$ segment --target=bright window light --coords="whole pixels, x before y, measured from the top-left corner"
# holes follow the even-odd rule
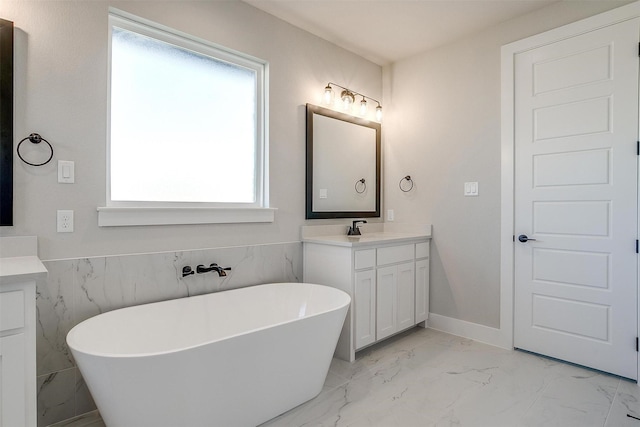
[[[261,206],[263,202],[263,153],[264,147],[263,116],[264,64],[181,36],[116,17],[111,16],[110,134],[109,181],[110,205],[159,205],[203,203],[208,205]]]

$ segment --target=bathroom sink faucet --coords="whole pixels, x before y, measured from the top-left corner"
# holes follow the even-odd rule
[[[352,222],[352,226],[350,227],[349,227],[347,235],[361,235],[360,229],[358,227],[358,223],[367,223],[367,221],[365,220],[356,220]]]

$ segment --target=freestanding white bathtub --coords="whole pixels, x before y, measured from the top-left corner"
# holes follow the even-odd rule
[[[324,286],[299,283],[282,283],[254,286],[216,293],[125,308],[98,315],[75,326],[67,336],[67,342],[104,420],[108,427],[176,426],[256,426],[318,395],[322,388],[350,302],[350,297],[340,290]]]

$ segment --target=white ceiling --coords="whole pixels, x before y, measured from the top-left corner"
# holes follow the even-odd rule
[[[255,7],[381,65],[391,63],[448,43],[501,22],[546,6],[560,0],[242,0]]]

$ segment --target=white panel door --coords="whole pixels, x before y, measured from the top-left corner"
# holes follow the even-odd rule
[[[636,241],[638,233],[636,141],[638,137],[638,42],[640,20],[633,19],[516,55],[515,88],[516,133],[515,151],[515,307],[514,346],[637,380],[637,269]],[[519,234],[535,240],[520,242]]]
[[[355,349],[357,350],[365,346],[373,343],[376,339],[376,293],[375,272],[372,268],[371,270],[359,271],[355,272],[355,302],[353,306],[355,313],[355,329],[356,333],[355,340]]]

